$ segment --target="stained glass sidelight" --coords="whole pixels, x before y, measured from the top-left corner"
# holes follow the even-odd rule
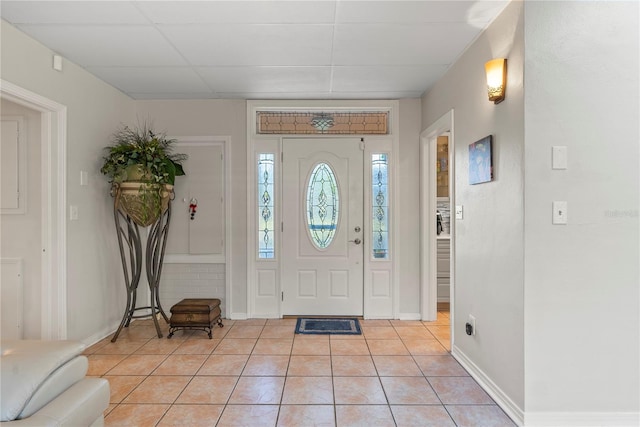
[[[260,259],[270,259],[275,257],[274,226],[274,153],[259,154],[257,173],[258,181],[258,240],[259,244],[258,253]]]
[[[372,217],[373,221],[372,236],[372,243],[373,257],[379,259],[388,259],[389,253],[389,245],[388,241],[389,235],[389,225],[388,162],[387,154],[372,154]]]
[[[319,163],[313,170],[309,179],[306,196],[307,216],[307,223],[311,238],[316,247],[320,249],[324,249],[328,247],[333,239],[338,224],[339,214],[339,193],[335,174],[329,165],[325,163]]]

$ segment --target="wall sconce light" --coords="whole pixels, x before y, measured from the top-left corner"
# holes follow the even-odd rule
[[[486,62],[485,67],[487,82],[488,95],[489,101],[492,101],[497,104],[504,100],[505,96],[506,82],[506,66],[507,60],[504,58],[498,58]]]

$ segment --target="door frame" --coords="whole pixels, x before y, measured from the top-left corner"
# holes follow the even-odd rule
[[[347,101],[325,100],[257,100],[247,102],[247,211],[246,228],[247,232],[246,247],[246,306],[242,307],[239,299],[235,300],[237,305],[231,308],[231,319],[264,318],[282,318],[280,279],[280,264],[279,249],[281,245],[279,229],[280,217],[280,204],[282,138],[326,137],[359,137],[365,140],[364,157],[365,214],[364,223],[364,317],[371,319],[398,319],[399,309],[399,263],[397,254],[399,246],[399,153],[399,100],[355,100]],[[364,112],[387,112],[389,133],[382,135],[343,135],[257,134],[257,111],[316,112]],[[389,245],[390,255],[388,259],[373,259],[369,237],[372,221],[371,197],[368,188],[371,188],[370,163],[371,154],[383,153],[389,156],[390,203],[389,226],[390,236]],[[257,223],[258,202],[257,193],[257,156],[261,153],[274,155],[276,211],[274,215],[275,226],[275,259],[259,259],[257,249],[258,242]],[[416,313],[410,320],[417,320],[420,315]],[[235,289],[239,294],[242,289]]]
[[[421,307],[422,319],[426,321],[435,321],[437,317],[437,268],[436,215],[437,205],[436,172],[435,163],[436,159],[437,137],[444,134],[448,134],[450,159],[449,166],[450,206],[455,211],[455,168],[454,121],[454,110],[450,110],[420,134],[420,188],[421,210],[421,246],[420,250],[421,292]],[[453,344],[453,331],[455,299],[454,293],[455,281],[455,217],[451,215],[450,232],[451,237],[450,242],[450,298],[451,340]]]
[[[0,97],[33,110],[40,112],[41,120],[41,224],[42,266],[41,289],[41,338],[45,340],[67,339],[67,304],[66,293],[67,263],[66,254],[67,250],[66,235],[66,156],[67,134],[67,107],[7,81],[0,79]]]

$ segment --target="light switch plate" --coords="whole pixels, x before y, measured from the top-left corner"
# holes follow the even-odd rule
[[[80,185],[83,186],[87,186],[88,184],[88,175],[87,171],[80,171]]]
[[[567,212],[567,201],[553,201],[553,216],[552,223],[556,225],[562,225],[567,224],[568,219]]]
[[[455,208],[455,218],[458,220],[462,220],[463,218],[463,206],[461,205],[456,205]]]

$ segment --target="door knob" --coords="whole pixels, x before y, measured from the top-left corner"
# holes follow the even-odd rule
[[[357,238],[354,240],[349,240],[349,242],[352,242],[356,244],[357,245],[361,244],[362,240],[361,242],[361,239]]]

